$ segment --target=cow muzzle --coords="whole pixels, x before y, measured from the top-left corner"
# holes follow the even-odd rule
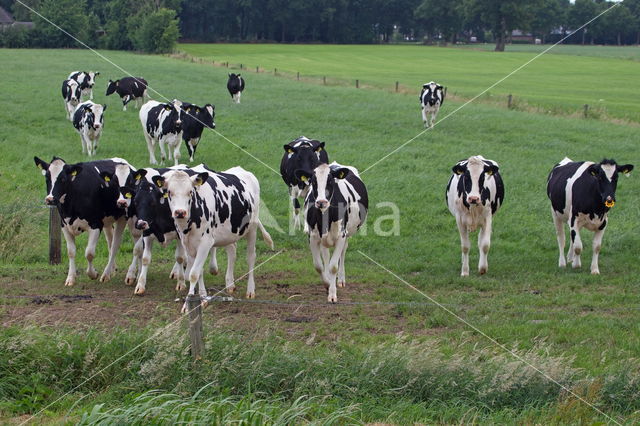
[[[45,198],[45,204],[48,205],[56,205],[55,200],[53,196],[50,195]]]
[[[99,130],[101,127],[101,125],[100,124],[96,124],[93,126],[95,130]]]
[[[149,223],[143,220],[138,220],[135,225],[135,228],[139,230],[147,230],[149,227]]]
[[[122,199],[117,201],[117,207],[123,209],[125,209],[129,207],[128,202],[126,200]]]
[[[180,219],[184,219],[186,216],[187,212],[185,210],[181,210],[175,210],[174,213],[174,218]]]
[[[476,205],[480,203],[480,197],[476,196],[468,196],[467,199],[468,203],[472,205]]]
[[[322,211],[326,210],[329,206],[329,202],[326,200],[317,200],[315,203],[316,208],[320,209]]]

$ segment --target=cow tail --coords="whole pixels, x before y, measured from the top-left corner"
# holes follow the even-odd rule
[[[258,218],[257,223],[263,238],[265,242],[269,247],[272,251],[275,248],[274,243],[270,235],[265,228],[259,219]]]

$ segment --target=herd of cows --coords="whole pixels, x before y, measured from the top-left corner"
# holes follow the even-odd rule
[[[254,270],[258,230],[269,247],[273,248],[273,241],[259,219],[260,186],[256,176],[238,166],[218,173],[203,164],[190,168],[179,163],[181,139],[185,142],[192,162],[204,127],[215,128],[213,105],[200,106],[176,100],[166,103],[149,100],[140,107],[139,115],[150,155],[149,164],[156,165],[155,144],[160,145],[162,163],[166,160],[165,145],[169,147],[168,159],[176,161],[174,166],[161,168],[136,168],[121,157],[70,164],[55,156],[49,163],[34,156],[35,163],[46,179],[46,204],[56,206],[61,216],[69,263],[66,285],[74,285],[77,278],[75,237],[85,231],[89,235],[85,256],[88,262],[87,275],[94,280],[98,275],[92,263],[100,234],[103,230],[109,247],[109,259],[100,280],[107,281],[116,273],[115,262],[125,228],[129,229],[134,241],[133,257],[125,278],[126,284],[136,284],[134,294],[144,295],[153,245],[156,241],[164,246],[176,239],[175,261],[170,276],[177,281],[175,290],[182,291],[188,278],[190,294],[206,295],[203,270],[209,256],[209,272],[217,274],[216,248],[224,247],[228,256],[225,290],[233,293],[236,244],[240,238],[247,238],[248,280],[246,298],[255,298]],[[366,220],[368,207],[368,192],[356,168],[330,162],[325,143],[302,136],[285,145],[280,167],[281,176],[289,189],[296,230],[303,226],[308,236],[314,266],[326,288],[328,302],[337,302],[337,288],[346,285],[344,262],[349,237],[354,235]],[[594,232],[591,274],[599,274],[598,257],[610,209],[614,206],[618,175],[630,173],[634,165],[619,165],[613,160],[574,162],[566,158],[552,168],[548,178],[547,193],[550,200],[560,254],[558,265],[564,268],[569,261],[575,269],[581,266],[582,243],[580,237],[581,227]],[[479,275],[487,272],[493,216],[503,203],[505,191],[497,162],[478,155],[455,163],[446,190],[446,202],[457,223],[462,247],[462,276],[469,275],[469,233],[478,229]],[[68,117],[80,134],[84,153],[95,157],[106,105],[80,100],[83,95],[91,98],[97,72],[72,72],[63,84],[62,92]],[[129,101],[147,99],[147,81],[139,77],[125,77],[115,81],[109,80],[106,94],[119,93],[125,110]],[[447,89],[434,82],[423,84],[420,100],[424,125],[432,128]],[[240,75],[229,74],[228,88],[233,101],[239,103],[244,81]],[[570,227],[570,244],[566,260],[564,223]],[[301,197],[305,202],[301,215]]]

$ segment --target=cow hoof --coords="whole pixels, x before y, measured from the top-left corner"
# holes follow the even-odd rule
[[[337,287],[344,288],[342,287],[346,287],[346,285],[345,281],[338,281],[337,283]]]
[[[134,291],[134,295],[143,296],[145,292],[145,288],[137,287],[136,288]]]
[[[178,282],[175,289],[178,293],[179,292],[186,290],[186,286],[184,282]]]
[[[480,270],[478,271],[480,275],[483,275],[487,273],[487,269],[486,267],[482,267],[478,269]]]
[[[214,275],[218,275],[219,271],[219,269],[217,268],[210,268],[209,270],[210,274]]]
[[[594,269],[596,270],[592,270],[591,273],[593,275],[600,275],[600,273],[598,269]]]
[[[461,277],[465,277],[469,276],[469,272],[468,271],[464,272],[466,271],[462,271],[460,275]]]
[[[177,273],[174,271],[172,271],[169,276],[169,278],[174,280],[177,279]]]
[[[230,294],[234,293],[235,289],[235,285],[232,285],[225,288],[225,290],[226,292]]]
[[[129,286],[131,286],[135,284],[136,280],[135,276],[127,276],[125,279],[125,284]]]
[[[333,296],[329,295],[327,299],[329,303],[337,303],[337,296]]]
[[[246,295],[246,299],[255,299],[255,293],[251,292],[247,292]]]
[[[95,280],[98,276],[97,271],[94,269],[89,269],[85,272],[87,272],[87,275],[90,279]]]
[[[188,311],[187,307],[187,303],[185,302],[182,307],[180,312],[182,313],[180,314],[186,314]]]
[[[66,286],[74,286],[75,284],[75,280],[73,279],[67,278],[67,279],[64,284]]]

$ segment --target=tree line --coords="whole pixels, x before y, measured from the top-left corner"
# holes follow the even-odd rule
[[[513,37],[514,30],[545,43],[557,42],[615,3],[602,0],[512,0],[189,0],[20,0],[92,47],[123,50],[136,50],[148,52],[167,52],[172,50],[179,39],[198,42],[358,43],[419,42],[433,44],[468,42],[490,42],[496,44],[496,50],[502,51],[507,43],[521,41]],[[605,15],[567,39],[566,43],[589,44],[640,44],[640,0],[625,0]],[[0,32],[0,45],[10,47],[75,47],[78,43],[14,0],[0,0],[0,6],[12,12],[18,21],[34,21],[34,28],[12,27]]]

